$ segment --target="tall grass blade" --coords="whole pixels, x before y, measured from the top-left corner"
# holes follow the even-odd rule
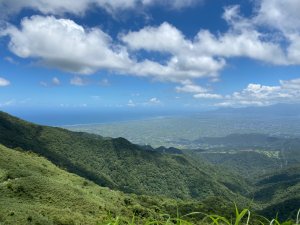
[[[244,216],[248,213],[247,224],[248,225],[250,218],[250,211],[247,209],[242,210],[242,211],[240,214],[236,204],[235,205],[236,219],[234,225],[239,225]]]
[[[275,224],[280,225],[280,223],[277,219],[273,219],[272,221],[271,219],[270,225],[273,225],[274,222]]]

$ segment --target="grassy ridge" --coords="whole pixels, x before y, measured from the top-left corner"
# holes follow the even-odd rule
[[[121,193],[111,191],[107,188],[102,188],[84,179],[61,170],[45,159],[34,154],[30,153],[22,153],[0,146],[0,202],[5,204],[1,204],[0,211],[0,221],[4,224],[26,224],[32,221],[41,224],[71,224],[76,221],[83,224],[95,224],[110,212],[117,214],[130,213],[123,204],[125,196]],[[114,206],[119,204],[119,208]]]
[[[91,225],[102,224],[109,225],[129,224],[133,225],[144,224],[170,224],[186,225],[197,224],[209,224],[214,221],[216,224],[220,223],[229,225],[233,224],[237,225],[247,221],[248,210],[237,212],[232,211],[232,203],[223,201],[217,198],[208,199],[203,202],[189,201],[177,201],[165,198],[131,195],[101,187],[85,179],[62,170],[44,158],[29,152],[20,152],[0,145],[0,202],[6,204],[0,204],[0,225],[35,224],[48,225],[67,225],[80,224]],[[251,218],[251,224],[256,223],[259,219],[266,223],[269,221],[253,215]],[[215,215],[214,212],[225,217]]]
[[[158,151],[149,150],[133,144],[123,138],[107,139],[100,136],[89,134],[72,132],[64,129],[35,125],[21,120],[4,113],[0,113],[0,143],[12,148],[20,147],[25,150],[31,150],[47,158],[56,164],[68,170],[97,183],[97,184],[130,193],[153,195],[163,195],[167,197],[186,199],[192,198],[201,200],[211,196],[221,196],[225,199],[231,199],[240,197],[233,192],[241,193],[246,192],[247,187],[242,178],[236,178],[217,170],[212,166],[207,163],[197,162],[192,158],[184,154],[174,154],[162,153]]]
[[[162,221],[164,217],[160,215],[166,213],[172,217],[176,217],[178,212],[182,215],[192,212],[199,211],[207,213],[216,212],[227,215],[231,215],[231,210],[226,206],[230,203],[218,198],[209,198],[202,202],[192,201],[173,200],[160,197],[155,197],[131,195],[99,186],[89,181],[74,174],[69,173],[59,168],[44,158],[30,152],[22,152],[4,147],[0,144],[0,224],[88,224],[95,224],[104,223],[119,215],[123,221],[132,219],[133,214],[144,221],[149,220],[153,221],[158,220]],[[201,218],[204,216],[199,216],[193,219]]]
[[[63,170],[58,170],[56,174],[42,167],[43,163],[32,162],[28,161],[26,168],[22,160],[23,155],[1,157],[3,165],[0,166],[0,173],[3,196],[2,202],[7,202],[11,209],[19,208],[26,212],[32,207],[31,213],[36,215],[35,209],[42,209],[38,215],[44,215],[49,207],[56,211],[73,212],[75,216],[62,215],[62,218],[85,218],[87,211],[92,212],[91,219],[102,219],[110,213],[129,219],[134,214],[144,218],[157,217],[161,212],[174,216],[179,210],[182,215],[192,212],[218,213],[231,216],[230,202],[237,201],[240,207],[244,207],[254,199],[253,207],[260,210],[265,215],[272,216],[278,212],[281,218],[295,217],[296,209],[300,207],[298,170],[288,176],[288,182],[282,182],[280,177],[288,175],[284,171],[278,175],[269,175],[268,179],[262,178],[261,182],[250,189],[247,182],[238,175],[209,164],[202,159],[173,149],[142,147],[133,144],[122,138],[112,139],[90,134],[71,132],[64,129],[35,125],[0,112],[0,143],[23,152],[33,151],[49,159],[59,167],[77,174],[98,184],[111,188],[97,193],[102,200],[109,204],[99,205],[88,201],[96,199],[89,193],[94,193],[94,188],[101,188],[90,182],[81,178],[81,183],[72,183]],[[16,212],[5,210],[5,217],[11,213],[14,217]],[[139,195],[125,195],[112,189]],[[86,201],[86,207],[78,206],[81,201]],[[67,201],[61,201],[61,196],[66,197]],[[87,194],[86,199],[82,200],[83,193]],[[165,199],[165,197],[170,197],[178,200]],[[68,186],[73,187],[69,193]],[[156,197],[143,196],[145,194]],[[268,199],[260,199],[261,196]],[[93,215],[96,209],[97,215]],[[107,198],[105,196],[116,196]],[[191,200],[193,198],[201,201]],[[37,165],[33,169],[32,165]],[[9,157],[10,161],[5,160]]]

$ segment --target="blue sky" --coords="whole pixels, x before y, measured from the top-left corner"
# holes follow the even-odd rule
[[[0,6],[0,109],[9,112],[22,112],[55,110],[59,111],[82,110],[132,111],[191,112],[222,107],[264,106],[279,103],[300,103],[300,93],[300,2],[296,0],[245,0],[241,1],[189,0],[160,1],[156,0],[79,0],[75,2],[70,0],[61,1],[39,0],[2,0]]]

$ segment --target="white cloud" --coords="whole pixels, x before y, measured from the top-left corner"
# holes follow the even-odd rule
[[[250,106],[252,105],[257,106],[261,106],[274,104],[279,103],[300,103],[300,79],[294,79],[292,80],[283,80],[279,81],[279,86],[270,86],[258,84],[249,84],[246,88],[239,92],[234,92],[233,94],[225,96],[224,101],[215,105],[222,106]]]
[[[279,44],[274,43],[270,41],[263,41],[263,35],[255,30],[243,30],[238,32],[234,31],[230,31],[218,37],[206,30],[203,30],[198,33],[197,38],[197,42],[195,45],[196,50],[203,53],[216,56],[229,58],[234,57],[246,57],[274,64],[287,64],[284,54]]]
[[[281,87],[284,89],[293,90],[299,90],[300,92],[300,79],[295,79],[291,80],[280,80]]]
[[[144,49],[149,51],[153,51],[177,53],[183,48],[189,47],[189,43],[184,38],[183,34],[179,30],[168,23],[164,21],[159,27],[153,27],[149,26],[142,29],[138,31],[132,31],[127,33],[120,36],[121,40],[127,44],[131,49],[135,50]]]
[[[182,32],[172,25],[166,22],[158,26],[148,26],[136,31],[131,31],[120,34],[119,37],[123,44],[113,39],[99,28],[87,28],[77,24],[73,21],[68,19],[58,19],[52,16],[35,16],[28,18],[24,18],[19,26],[10,25],[5,29],[0,31],[0,36],[9,35],[9,49],[18,56],[24,58],[32,58],[46,65],[77,74],[90,74],[103,70],[120,74],[147,77],[157,80],[176,82],[182,85],[176,87],[176,92],[183,92],[192,93],[195,98],[213,98],[217,99],[222,97],[194,84],[196,79],[207,77],[211,80],[218,80],[218,73],[225,68],[227,59],[235,57],[245,57],[276,65],[283,65],[300,64],[300,17],[297,13],[299,8],[299,1],[293,0],[286,0],[287,7],[283,7],[280,0],[258,0],[258,5],[255,13],[248,18],[243,17],[240,13],[238,6],[226,7],[223,16],[229,27],[226,32],[215,34],[208,30],[200,30],[195,37],[187,38]],[[3,1],[7,7],[17,11],[26,6],[36,9],[44,13],[52,13],[59,14],[67,12],[78,14],[82,14],[92,5],[98,5],[112,11],[119,9],[127,9],[139,6],[148,6],[158,4],[171,5],[175,8],[190,6],[201,1],[188,0],[184,1],[167,1],[163,3],[156,0],[119,0],[113,1],[103,0],[57,1],[36,0],[20,1],[12,0],[10,1]],[[135,54],[142,50],[159,52],[165,60],[155,60],[147,58],[137,60]],[[247,94],[267,97],[270,93],[261,86],[258,94],[249,87],[240,93],[240,98]],[[79,77],[75,77],[71,83],[79,85],[87,84]],[[287,19],[293,14],[292,23]],[[275,34],[274,30],[280,33],[279,37]]]
[[[153,98],[149,98],[151,99],[145,101],[137,102],[131,99],[129,99],[127,104],[125,104],[129,107],[141,107],[158,106],[162,106],[162,103],[158,98],[154,97]]]
[[[17,102],[16,101],[15,99],[12,99],[5,102],[1,103],[0,102],[0,107],[12,106],[13,105]]]
[[[222,99],[223,97],[222,95],[209,93],[198,93],[200,94],[196,94],[192,97],[199,99]]]
[[[185,38],[183,34],[176,28],[168,23],[166,22],[157,27],[146,27],[138,31],[132,31],[121,35],[120,38],[131,50],[138,51],[143,49],[149,51],[156,51],[162,53],[169,54],[170,56],[164,65],[151,61],[146,60],[138,64],[132,71],[140,71],[140,73],[145,74],[150,73],[159,75],[158,77],[163,80],[171,80],[177,82],[181,82],[187,79],[192,79],[206,77],[215,77],[221,69],[223,69],[226,63],[224,59],[214,57],[210,55],[206,55],[196,51],[195,46],[193,42]]]
[[[259,0],[260,4],[257,17],[254,19],[259,23],[264,24],[262,25],[267,25],[273,28],[275,27],[285,32],[290,32],[299,31],[300,27],[300,2],[297,0]]]
[[[99,29],[85,29],[71,20],[65,19],[57,19],[51,16],[47,17],[38,16],[34,16],[30,18],[24,18],[21,23],[21,30],[13,26],[9,26],[6,30],[2,31],[2,35],[10,35],[9,49],[18,56],[24,58],[35,58],[40,60],[46,65],[55,67],[69,72],[85,74],[89,74],[101,69],[121,69],[126,67],[130,61],[125,50],[116,45],[111,50],[112,41],[110,37]]]
[[[62,83],[60,81],[57,77],[53,77],[51,81],[52,82],[41,81],[40,84],[41,86],[46,87],[54,86],[58,86]]]
[[[18,65],[17,64],[19,63],[17,62],[11,57],[4,57],[4,60],[12,64]]]
[[[64,104],[63,103],[59,104],[60,107],[67,108],[85,108],[89,105],[85,103],[79,104]]]
[[[177,92],[195,93],[203,93],[208,91],[207,89],[198,85],[196,85],[192,83],[188,83],[181,86],[177,86],[176,89]]]
[[[165,1],[157,0],[142,0],[143,5],[161,5],[169,7],[167,8],[179,9],[187,7],[190,7],[203,2],[203,0],[163,0]]]
[[[103,79],[99,82],[100,87],[101,86],[109,86],[110,84],[109,80],[105,78]]]
[[[127,104],[127,106],[131,107],[135,107],[136,106],[136,102],[135,104],[134,101],[130,99]]]
[[[86,81],[82,78],[78,76],[73,77],[70,81],[70,84],[76,86],[82,86],[87,85],[87,81]]]
[[[9,49],[18,56],[24,58],[34,58],[41,61],[45,65],[54,67],[69,72],[81,74],[90,74],[100,70],[107,70],[116,72],[122,74],[129,74],[137,76],[147,76],[158,80],[178,82],[182,82],[183,80],[204,77],[215,77],[218,71],[224,67],[225,63],[223,59],[214,59],[211,57],[194,54],[187,55],[181,52],[172,56],[166,64],[145,59],[139,62],[131,58],[125,47],[114,43],[110,36],[97,28],[86,29],[71,20],[65,19],[57,19],[51,16],[46,17],[38,16],[22,19],[20,30],[14,26],[10,26],[0,33],[10,36]],[[170,25],[161,25],[168,28],[162,29],[170,29]],[[171,46],[165,48],[170,51]]]
[[[223,17],[230,26],[230,29],[226,32],[217,36],[212,34],[209,30],[202,30],[196,35],[195,47],[199,52],[203,52],[209,55],[219,56],[228,58],[233,57],[246,57],[274,64],[287,64],[284,52],[281,48],[280,44],[267,37],[267,35],[258,31],[252,21],[240,16],[239,6],[226,7]]]
[[[60,80],[56,77],[53,77],[52,80],[52,84],[57,86],[61,84]]]
[[[147,103],[149,105],[154,105],[161,104],[161,102],[158,98],[154,97],[150,99]]]
[[[259,5],[257,15],[252,19],[252,23],[257,26],[268,27],[269,29],[278,40],[279,43],[283,43],[282,47],[286,52],[286,56],[287,64],[295,64],[300,65],[300,58],[299,60],[300,53],[300,13],[299,15],[300,7],[300,2],[297,0],[287,0],[283,1],[279,0],[259,0]]]
[[[40,81],[40,85],[44,87],[48,87],[48,83],[44,81]]]
[[[88,10],[96,7],[104,8],[107,12],[114,13],[121,10],[138,9],[149,6],[158,5],[167,6],[168,8],[179,9],[186,7],[189,7],[202,2],[202,0],[167,0],[163,1],[153,0],[75,0],[77,1],[71,0],[31,0],[2,0],[0,3],[0,13],[5,15],[17,13],[23,9],[30,8],[39,11],[44,14],[50,14],[61,15],[65,13],[69,13],[77,15],[81,15],[85,14]]]
[[[7,80],[7,79],[0,77],[0,87],[10,86],[8,85],[10,85],[10,81]]]

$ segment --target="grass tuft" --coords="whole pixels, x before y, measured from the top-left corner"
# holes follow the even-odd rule
[[[176,218],[172,218],[169,214],[164,214],[160,215],[160,219],[146,220],[145,221],[135,216],[129,221],[124,220],[119,217],[114,218],[110,218],[109,222],[102,224],[98,225],[248,225],[252,224],[259,225],[299,225],[300,210],[299,208],[295,222],[289,221],[280,222],[277,218],[270,220],[262,216],[256,216],[253,218],[251,218],[251,213],[249,209],[244,209],[240,212],[235,204],[235,219],[233,220],[219,215],[213,214],[209,215],[204,213],[198,212],[194,212],[184,215],[180,217],[178,212]],[[188,217],[194,216],[195,215],[203,215],[204,219],[194,222],[189,221]],[[265,220],[264,222],[258,219],[259,217]]]

